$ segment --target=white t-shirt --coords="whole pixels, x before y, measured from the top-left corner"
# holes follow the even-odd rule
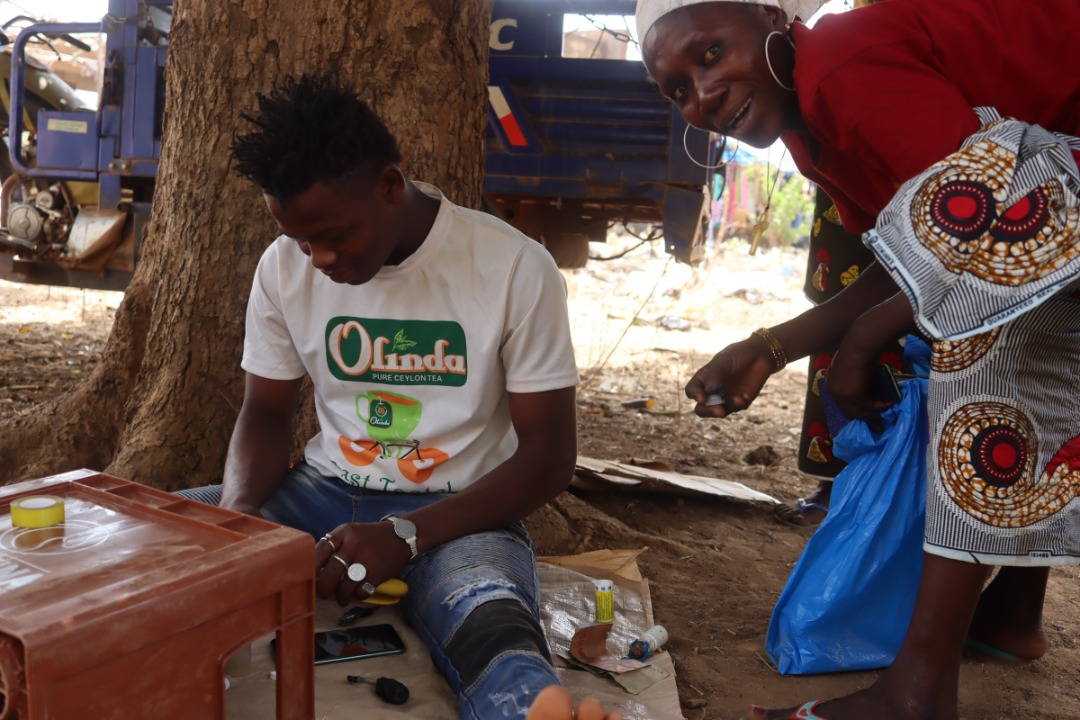
[[[506,460],[518,445],[510,419],[507,392],[532,393],[574,386],[578,380],[568,323],[565,282],[548,252],[540,245],[494,217],[454,205],[431,185],[416,185],[442,202],[433,226],[421,247],[400,265],[383,267],[371,281],[358,286],[335,283],[314,268],[292,239],[282,235],[264,252],[257,269],[248,306],[243,369],[269,379],[290,380],[309,375],[313,381],[320,431],[305,448],[306,460],[321,472],[370,489],[411,492],[458,492]]]

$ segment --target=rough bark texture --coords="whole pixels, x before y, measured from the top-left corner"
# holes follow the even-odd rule
[[[166,124],[153,213],[137,272],[116,315],[114,329],[97,370],[76,389],[34,413],[0,426],[0,480],[9,482],[84,467],[104,469],[120,477],[170,489],[218,481],[243,390],[241,357],[244,311],[255,264],[276,230],[256,189],[230,171],[229,145],[235,132],[245,127],[238,113],[254,108],[254,91],[267,89],[284,75],[335,68],[385,120],[401,142],[406,175],[435,183],[456,203],[479,207],[483,172],[483,132],[486,115],[487,28],[493,0],[293,0],[285,4],[263,0],[186,0],[175,5],[167,72]],[[297,443],[314,432],[310,401],[301,413]]]

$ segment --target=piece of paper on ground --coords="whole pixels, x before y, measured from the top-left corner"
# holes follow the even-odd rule
[[[458,714],[454,695],[431,662],[426,648],[393,607],[382,607],[356,625],[393,624],[405,642],[405,654],[377,657],[315,667],[316,719],[321,720],[375,720],[409,718],[420,720],[457,720]],[[654,624],[647,582],[641,578],[635,559],[640,551],[601,551],[584,555],[554,558],[540,564],[542,614],[553,653],[568,648],[575,626],[595,621],[595,594],[591,579],[605,577],[615,581],[615,619],[608,646],[615,653]],[[592,696],[621,711],[628,720],[682,720],[675,683],[674,668],[667,651],[647,660],[669,676],[633,696],[609,678],[601,678],[573,668],[559,658],[555,661],[561,681],[577,697]],[[268,676],[274,665],[269,650],[269,636],[252,644],[249,663],[240,658],[230,664],[231,689],[226,692],[227,719],[234,720],[267,720],[274,717],[276,681]],[[347,683],[346,675],[395,678],[410,688],[410,700],[403,706],[392,706],[375,697],[373,685]],[[334,629],[344,610],[331,601],[319,600],[316,605],[316,630]]]
[[[776,504],[780,501],[771,496],[734,481],[685,474],[645,467],[639,465],[615,461],[599,460],[578,456],[574,484],[595,490],[599,484],[609,487],[620,487],[637,491],[708,495]]]

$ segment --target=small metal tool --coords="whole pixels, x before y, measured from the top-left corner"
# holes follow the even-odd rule
[[[704,403],[705,406],[710,407],[718,405],[726,405],[727,397],[722,387],[716,386],[706,389],[706,399]]]
[[[399,681],[385,677],[380,677],[374,683],[376,696],[391,704],[398,705],[404,704],[409,699],[409,691],[407,687]],[[350,683],[356,684],[367,683],[371,684],[372,681],[362,676],[354,675],[348,675],[346,679]]]
[[[377,609],[375,607],[369,606],[357,605],[347,611],[338,619],[338,627],[345,627],[353,624],[360,620],[369,616]]]

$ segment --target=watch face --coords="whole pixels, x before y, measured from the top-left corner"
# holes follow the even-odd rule
[[[416,535],[416,529],[415,524],[408,520],[399,518],[394,523],[395,533],[400,537],[404,539],[411,538]]]

